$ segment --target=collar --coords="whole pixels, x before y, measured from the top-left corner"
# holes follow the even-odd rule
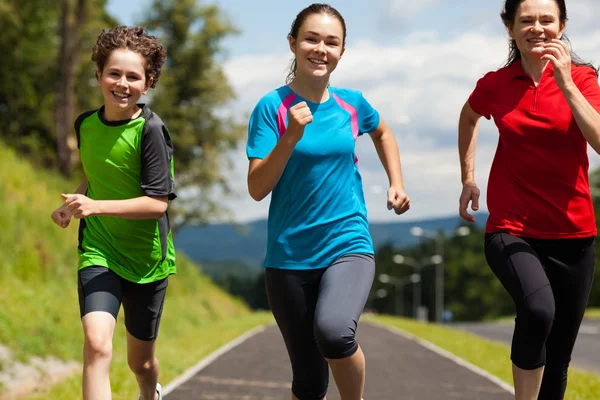
[[[505,68],[508,75],[509,79],[514,79],[518,78],[523,79],[521,78],[532,79],[529,75],[525,73],[522,67],[521,58]],[[548,63],[542,74],[542,78],[548,75],[553,76],[554,67],[552,62],[548,62]]]

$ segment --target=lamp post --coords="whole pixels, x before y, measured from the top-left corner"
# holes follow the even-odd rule
[[[398,265],[402,264],[407,265],[413,268],[416,274],[420,277],[423,275],[421,275],[422,265],[418,261],[412,258],[404,256],[400,254],[393,255],[393,262]],[[422,298],[422,287],[421,278],[418,281],[414,283],[413,298],[413,315],[414,319],[419,319],[419,310],[421,306]]]
[[[411,283],[415,284],[420,282],[421,276],[415,273],[410,275],[403,278],[398,278],[391,276],[387,274],[380,274],[377,279],[382,283],[388,283],[394,285],[395,293],[396,296],[394,310],[397,315],[402,315],[404,310],[403,287],[407,284]]]
[[[436,277],[435,282],[435,300],[436,322],[441,323],[443,322],[444,303],[444,286],[445,282],[444,271],[444,246],[445,238],[443,234],[438,233],[426,230],[418,226],[415,226],[410,229],[410,233],[414,236],[419,237],[425,237],[435,241],[436,254],[432,255],[430,259],[432,264],[436,264],[436,269],[435,273]],[[466,236],[471,232],[468,226],[460,226],[454,233],[459,236]]]

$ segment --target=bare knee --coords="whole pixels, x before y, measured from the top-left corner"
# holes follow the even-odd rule
[[[92,362],[98,360],[110,360],[112,357],[112,337],[108,335],[98,334],[90,334],[85,337],[84,346],[84,358],[87,363]]]
[[[128,364],[131,370],[134,374],[143,376],[152,373],[158,365],[158,360],[154,357],[150,359],[142,360],[129,357],[128,360]]]

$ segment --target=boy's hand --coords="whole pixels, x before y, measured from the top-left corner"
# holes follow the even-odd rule
[[[96,213],[94,200],[93,200],[82,194],[61,194],[61,195],[65,201],[65,205],[74,218],[81,219],[95,214]]]
[[[69,225],[72,215],[70,211],[68,210],[66,205],[63,205],[57,209],[52,213],[51,217],[54,223],[63,228],[65,228]]]

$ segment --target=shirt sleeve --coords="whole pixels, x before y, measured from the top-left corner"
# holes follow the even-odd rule
[[[361,92],[359,98],[357,111],[358,115],[359,132],[359,136],[365,133],[371,133],[375,131],[378,127],[380,122],[380,116],[377,110],[371,106],[371,105],[364,97]]]
[[[246,149],[248,159],[255,158],[264,159],[277,144],[279,135],[277,125],[277,117],[275,113],[270,110],[268,99],[262,98],[254,109],[250,117],[248,129],[248,137]]]
[[[142,133],[141,150],[141,156],[142,162],[140,186],[145,196],[168,196],[169,201],[176,198],[174,186],[173,159],[173,145],[168,131],[166,127],[159,118],[153,115],[153,117],[147,120]]]
[[[491,97],[490,93],[489,82],[491,78],[491,72],[479,79],[477,83],[475,88],[471,94],[468,100],[470,106],[473,111],[489,120],[491,117]]]
[[[596,111],[600,113],[600,87],[598,81],[598,77],[593,69],[585,66],[584,71],[581,75],[580,81],[577,86],[583,95]]]
[[[80,149],[81,141],[81,124],[82,126],[84,120],[88,117],[95,113],[98,110],[95,110],[91,111],[85,112],[78,116],[74,123],[74,129],[76,134],[77,144],[78,149]]]

